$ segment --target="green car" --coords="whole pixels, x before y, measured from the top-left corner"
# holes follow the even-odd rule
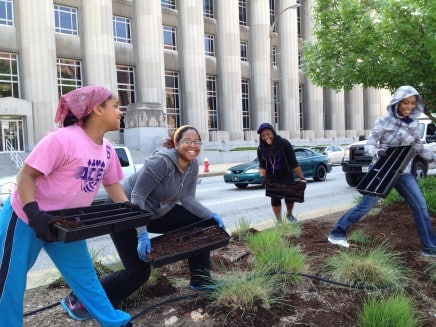
[[[316,181],[323,181],[327,178],[327,173],[331,172],[332,166],[328,156],[306,148],[298,147],[293,149],[300,166],[301,167],[306,178],[312,178]],[[250,162],[237,165],[229,168],[223,176],[226,183],[232,183],[239,188],[245,188],[250,184],[261,184],[261,181],[259,173],[259,163],[256,157],[256,159]]]

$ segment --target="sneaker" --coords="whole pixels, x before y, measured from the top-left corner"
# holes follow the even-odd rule
[[[347,240],[345,236],[335,236],[331,234],[328,237],[328,241],[332,244],[337,245],[347,248],[351,247]]]
[[[297,218],[291,214],[288,214],[287,217],[288,221],[291,222],[298,222]]]
[[[91,319],[92,317],[82,304],[80,303],[79,299],[75,296],[73,292],[71,292],[65,297],[66,298],[60,301],[61,305],[72,319],[81,321]]]
[[[423,250],[421,253],[424,257],[435,258],[436,258],[436,250]]]

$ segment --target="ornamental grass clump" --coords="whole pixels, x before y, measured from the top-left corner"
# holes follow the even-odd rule
[[[285,247],[285,242],[281,235],[279,231],[275,229],[268,229],[258,233],[250,235],[248,238],[248,246],[255,257],[259,253],[261,253],[268,249],[272,248]]]
[[[366,232],[362,229],[356,229],[348,236],[348,240],[359,245],[368,246],[374,241],[366,234]]]
[[[273,229],[277,230],[281,236],[285,241],[289,241],[296,238],[300,237],[302,233],[302,229],[301,224],[290,222],[286,220],[286,221],[280,223],[276,223]]]
[[[359,286],[370,289],[375,289],[402,290],[407,279],[404,270],[401,266],[398,253],[394,252],[387,243],[381,243],[371,248],[365,248],[361,250],[342,250],[326,260],[325,267],[328,273],[332,275],[334,279],[347,283],[354,286]]]
[[[212,301],[212,305],[218,307],[222,307],[230,313],[236,310],[242,311],[243,313],[248,315],[255,312],[259,306],[269,310],[272,304],[281,302],[281,298],[276,295],[277,281],[264,273],[251,274],[247,272],[239,272],[237,273],[232,273],[225,277],[225,281],[222,286],[211,292],[209,296]]]
[[[385,299],[381,299],[371,298],[364,302],[363,308],[359,320],[359,326],[362,327],[414,327],[420,325],[420,320],[415,311],[412,300],[411,298],[404,294],[397,294]]]
[[[250,228],[250,224],[249,220],[245,219],[240,219],[235,229],[231,234],[231,236],[234,240],[239,242],[248,240],[249,235],[253,234],[253,230]]]

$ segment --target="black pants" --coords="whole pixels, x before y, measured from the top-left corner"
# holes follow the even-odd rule
[[[110,234],[125,269],[113,273],[103,278],[101,282],[112,304],[117,307],[121,301],[125,299],[139,288],[148,280],[151,270],[151,265],[141,260],[137,254],[137,231],[133,229]],[[195,223],[202,219],[190,213],[180,205],[177,205],[165,215],[157,219],[151,221],[147,227],[149,232],[162,234]],[[190,271],[190,283],[197,286],[210,282],[210,252],[206,251],[192,256],[188,258],[188,262]]]

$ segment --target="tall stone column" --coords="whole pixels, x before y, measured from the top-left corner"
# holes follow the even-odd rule
[[[328,90],[328,109],[326,112],[326,130],[331,130],[331,135],[326,135],[326,137],[345,137],[345,119],[344,92],[340,91]]]
[[[184,112],[184,116],[183,123],[188,123],[196,127],[204,140],[208,140],[208,116],[206,98],[206,76],[204,46],[204,20],[202,10],[202,2],[195,0],[185,0],[179,2],[180,6],[179,10],[180,28],[178,47],[179,59],[183,68],[182,77],[182,97]]]
[[[219,103],[221,123],[221,130],[230,131],[230,140],[243,140],[242,106],[241,87],[241,66],[240,51],[239,14],[238,1],[216,1],[217,21],[217,34],[216,38],[217,44],[217,54],[220,97],[219,98]]]
[[[135,15],[136,23],[134,44],[136,64],[136,84],[140,86],[136,90],[137,98],[137,102],[146,102],[159,103],[163,109],[166,107],[165,98],[165,72],[163,46],[162,19],[161,1],[157,0],[149,0],[147,1],[134,1]]]
[[[300,138],[300,128],[299,91],[299,79],[298,56],[297,14],[296,9],[285,9],[296,4],[295,0],[282,0],[278,2],[281,14],[277,21],[279,40],[279,54],[278,59],[281,72],[281,87],[280,108],[281,110],[280,129],[290,131],[290,138]]]
[[[363,89],[361,86],[354,86],[350,91],[346,93],[346,102],[348,106],[345,114],[346,124],[346,132],[348,137],[357,137],[365,133],[364,128],[364,112]]]
[[[81,2],[83,13],[83,31],[87,31],[82,36],[82,46],[84,50],[84,71],[86,75],[84,78],[84,85],[99,85],[107,87],[115,92],[117,89],[117,85],[114,44],[113,37],[113,31],[112,18],[113,14],[112,7],[112,0],[94,0],[92,1],[84,0]]]
[[[33,1],[35,0],[21,0],[16,14],[19,18],[20,24],[17,26],[21,51],[19,55],[20,60],[21,78],[22,97],[32,102],[34,121],[39,122],[33,125],[34,135],[28,137],[30,151],[34,147],[34,143],[38,142],[46,132],[54,127],[54,117],[56,110],[58,101],[57,80],[56,55],[56,47],[54,29],[54,13],[53,2],[49,0]],[[32,125],[32,120],[27,122]]]
[[[250,0],[251,7],[250,14],[250,49],[249,53],[250,57],[251,81],[250,96],[251,102],[252,116],[251,125],[254,130],[263,122],[272,122],[272,99],[271,92],[272,88],[271,83],[270,37],[269,16],[269,5],[268,1],[260,0]]]
[[[308,78],[305,78],[304,97],[304,108],[303,117],[305,124],[304,129],[306,129],[305,134],[310,134],[312,138],[324,138],[324,108],[323,89],[314,85]],[[303,3],[304,8],[304,12],[309,13],[304,20],[304,39],[310,40],[313,39],[313,22],[311,18],[313,14],[312,10],[313,6],[313,0],[308,0]]]
[[[365,129],[369,132],[372,128],[376,119],[381,115],[383,111],[384,114],[387,103],[383,105],[381,102],[381,94],[379,90],[372,88],[368,88],[364,90],[364,97],[365,111],[366,115],[364,124]]]

